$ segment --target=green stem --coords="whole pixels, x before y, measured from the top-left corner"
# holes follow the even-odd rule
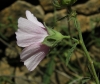
[[[67,6],[67,10],[66,8],[67,12],[67,16],[68,15],[67,19],[68,25],[68,31],[70,36],[70,40],[69,40],[72,45],[73,43],[71,39],[72,39],[72,38],[70,26],[70,17],[72,10],[71,11],[71,6]]]
[[[96,83],[97,84],[99,84],[99,80],[96,73],[94,66],[93,61],[90,56],[84,43],[81,31],[79,24],[76,18],[74,20],[76,28],[77,28],[79,34],[80,44],[82,47],[84,51],[89,62],[90,67],[93,74],[94,79]]]
[[[68,39],[71,37],[69,36],[63,36],[63,38]]]
[[[86,55],[88,60],[93,74],[96,84],[99,84],[99,80],[96,73],[94,66],[93,61],[90,56],[85,46],[84,42],[80,42],[81,45]]]
[[[71,38],[74,42],[79,43],[79,41],[77,39],[73,38],[70,37],[72,36],[63,36],[64,39],[70,39]]]

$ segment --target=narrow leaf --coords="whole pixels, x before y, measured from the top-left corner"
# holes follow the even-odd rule
[[[69,62],[73,52],[75,49],[78,43],[75,43],[72,47],[68,52],[67,56],[66,57],[66,64],[67,66]]]
[[[55,63],[54,62],[54,58],[52,57],[51,59],[47,64],[45,73],[43,77],[43,84],[49,84],[50,82],[50,78],[53,72]]]

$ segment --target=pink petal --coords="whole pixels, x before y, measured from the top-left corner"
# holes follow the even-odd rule
[[[27,10],[26,13],[26,15],[27,19],[31,21],[37,25],[43,28],[45,28],[43,24],[37,20],[37,19],[31,12]]]
[[[16,31],[17,44],[22,47],[25,47],[35,43],[41,43],[47,35],[48,35],[46,30],[36,25],[30,21],[28,21],[28,20],[23,18],[19,18],[18,23],[18,28],[19,26],[17,33]]]
[[[24,18],[20,17],[18,20],[18,28],[25,32],[32,34],[36,33],[37,35],[37,33],[40,34],[47,34],[47,33],[46,29],[44,29],[30,21]]]
[[[29,70],[31,71],[35,69],[36,67],[40,62],[47,54],[49,51],[49,47],[45,46],[46,45],[34,44],[36,45],[31,45],[25,48],[22,52],[20,56],[21,56],[21,60],[24,62],[24,66],[25,64],[28,69]]]

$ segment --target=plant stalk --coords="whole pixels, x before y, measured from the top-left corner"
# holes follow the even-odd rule
[[[79,35],[79,37],[80,41],[79,41],[81,46],[82,46],[83,49],[89,62],[90,67],[95,81],[97,83],[95,84],[99,84],[99,80],[94,67],[93,61],[90,56],[84,43],[81,31],[80,26],[77,20],[77,18],[74,19],[74,20],[76,28],[77,28]]]

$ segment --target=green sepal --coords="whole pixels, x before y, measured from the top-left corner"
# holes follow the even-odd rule
[[[62,41],[63,37],[64,38],[66,37],[64,36],[59,32],[56,31],[56,30],[49,28],[45,25],[46,28],[48,32],[49,36],[46,37],[42,43],[50,47],[54,47],[55,46],[61,41]]]
[[[63,37],[64,39],[63,35],[58,32],[53,30],[54,34],[47,36],[42,43],[50,47],[54,47],[55,46],[61,41],[62,41]]]
[[[74,4],[77,0],[61,0],[61,5],[63,5],[70,6]]]
[[[49,35],[51,35],[55,34],[54,30],[51,28],[47,27],[45,23],[44,24],[45,28],[46,28]]]

